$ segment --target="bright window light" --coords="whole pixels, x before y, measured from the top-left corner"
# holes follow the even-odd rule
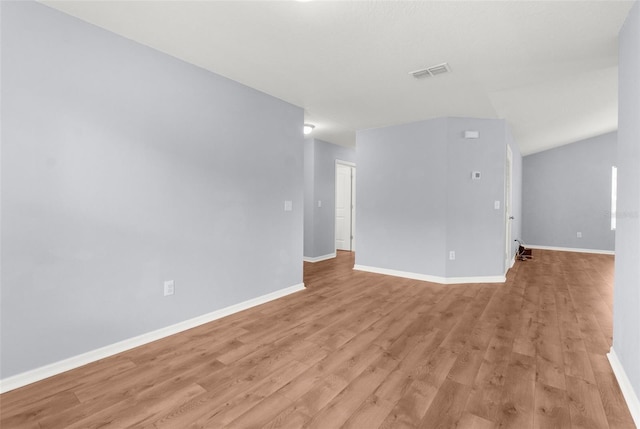
[[[616,218],[617,196],[617,167],[613,166],[612,165],[611,181],[612,179],[611,186],[611,230],[616,230]]]

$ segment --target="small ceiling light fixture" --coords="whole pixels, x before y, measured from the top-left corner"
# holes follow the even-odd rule
[[[315,125],[305,123],[303,129],[304,136],[305,135],[307,135],[311,133],[315,127]]]
[[[449,73],[451,70],[447,63],[440,64],[429,67],[422,69],[409,72],[409,74],[416,78],[432,77],[440,74]]]

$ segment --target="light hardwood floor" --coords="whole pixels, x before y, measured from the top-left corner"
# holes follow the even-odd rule
[[[341,251],[336,259],[305,265],[306,290],[0,396],[1,428],[189,428],[193,427],[274,428],[491,428],[634,428],[633,422],[606,357],[612,340],[613,256],[534,250],[534,260],[518,263],[509,271],[507,284],[442,285],[353,271],[353,254]]]

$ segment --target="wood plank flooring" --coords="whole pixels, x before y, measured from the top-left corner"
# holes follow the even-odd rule
[[[606,356],[612,341],[613,256],[534,250],[534,260],[519,262],[510,270],[506,284],[441,285],[353,271],[353,254],[339,251],[337,259],[304,265],[306,290],[266,304],[16,390],[0,396],[0,428],[14,428],[280,428],[518,428],[635,428]]]

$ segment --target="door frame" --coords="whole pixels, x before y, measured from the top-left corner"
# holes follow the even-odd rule
[[[504,205],[505,227],[505,273],[511,268],[514,256],[513,254],[512,237],[513,209],[512,205],[513,185],[513,155],[511,147],[507,144],[506,148],[505,169],[505,194]]]
[[[333,216],[334,220],[334,246],[337,250],[336,241],[337,237],[336,212],[337,208],[338,186],[338,165],[351,168],[351,188],[350,192],[351,198],[350,223],[350,251],[355,251],[355,212],[356,208],[355,199],[355,184],[356,164],[352,162],[337,159],[335,160],[334,185],[334,212]]]

